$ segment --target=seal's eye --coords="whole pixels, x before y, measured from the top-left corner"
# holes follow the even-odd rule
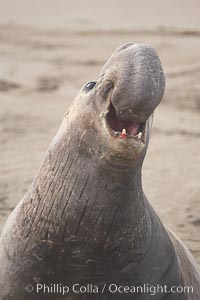
[[[89,91],[93,89],[93,88],[96,84],[96,82],[88,82],[84,87],[85,92],[86,91]]]

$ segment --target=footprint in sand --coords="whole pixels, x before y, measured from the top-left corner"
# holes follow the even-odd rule
[[[0,92],[8,92],[15,89],[19,89],[20,87],[20,85],[16,83],[5,80],[0,80]]]

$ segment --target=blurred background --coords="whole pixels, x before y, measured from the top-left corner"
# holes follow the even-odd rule
[[[149,148],[143,170],[143,181],[145,193],[162,220],[185,242],[200,263],[200,104],[200,0],[126,0],[120,1],[108,0],[104,1],[90,0],[0,0],[0,232],[8,215],[25,193],[37,172],[49,144],[59,127],[64,113],[83,84],[96,79],[104,63],[117,46],[125,42],[143,42],[151,44],[158,50],[166,76],[166,90],[164,99],[155,113]]]

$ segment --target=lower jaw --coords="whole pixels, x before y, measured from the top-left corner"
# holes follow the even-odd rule
[[[120,169],[126,170],[126,171],[130,169],[134,170],[134,166],[139,162],[146,148],[146,126],[141,137],[137,135],[135,136],[131,136],[127,135],[125,138],[121,137],[116,137],[114,132],[109,126],[105,119],[104,124],[104,134],[103,134],[106,139],[106,147],[104,148],[104,152],[102,158],[111,165],[115,168]],[[147,121],[146,124],[147,127]]]

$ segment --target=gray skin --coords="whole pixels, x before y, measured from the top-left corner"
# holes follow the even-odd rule
[[[78,299],[85,300],[96,299],[107,300],[140,299],[171,300],[195,300],[200,299],[200,273],[196,263],[187,249],[162,223],[148,201],[142,189],[141,171],[148,144],[151,116],[161,100],[164,90],[165,80],[159,57],[150,45],[129,43],[118,48],[104,66],[94,87],[86,85],[81,90],[66,114],[59,130],[51,144],[37,176],[28,192],[9,217],[0,239],[0,300],[65,299]],[[162,293],[158,291],[155,295],[127,293],[110,293],[108,289],[110,282],[122,286],[137,286],[145,284],[167,286],[168,290],[173,286],[193,286],[195,293]],[[37,283],[57,283],[72,286],[76,283],[85,284],[92,283],[99,288],[99,294],[92,293],[84,294],[69,293],[63,298],[59,293],[53,294],[36,293]],[[109,122],[109,114],[112,109],[118,122],[128,121],[135,124],[142,123],[142,137],[133,136],[122,138],[114,133]],[[27,293],[24,288],[28,284],[33,285],[34,291]],[[107,284],[104,293],[100,293],[105,282]]]

